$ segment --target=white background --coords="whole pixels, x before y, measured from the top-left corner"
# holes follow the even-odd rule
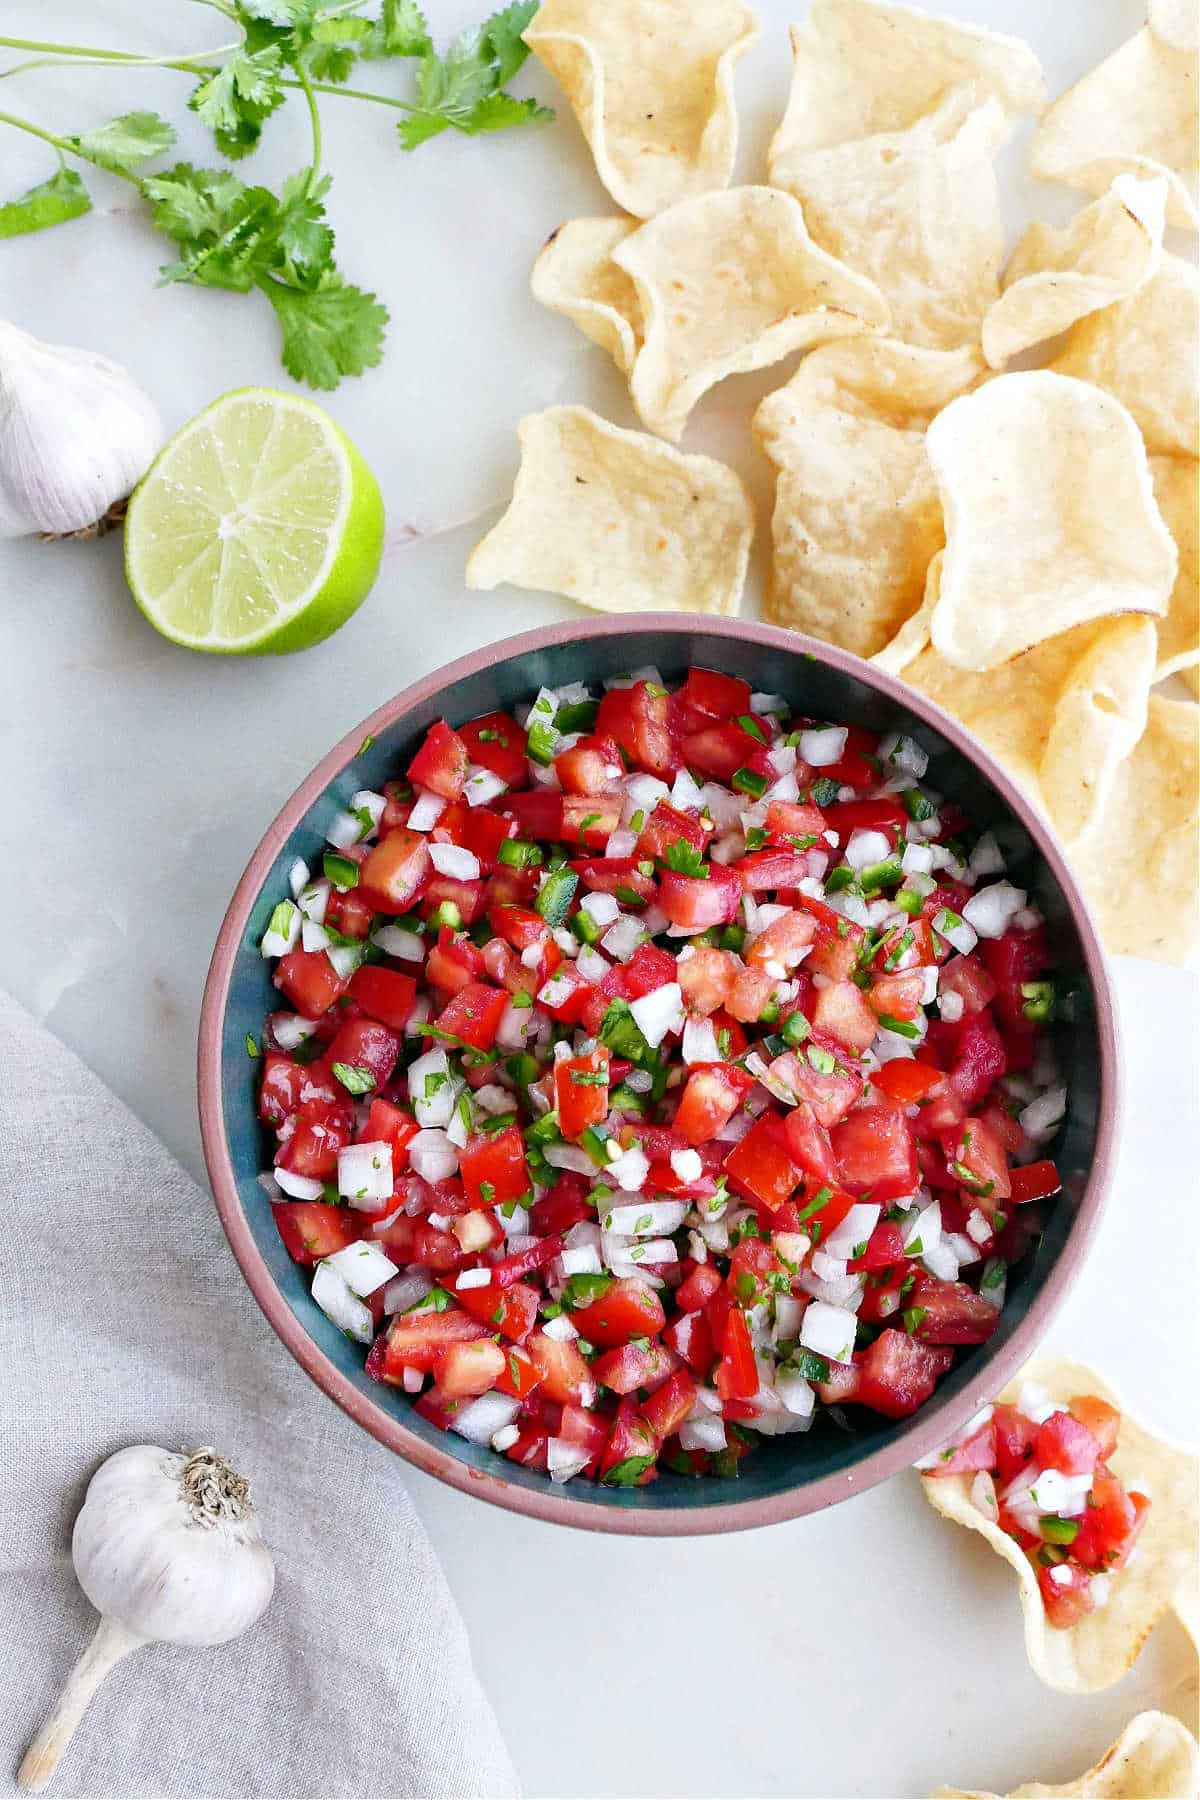
[[[193,1087],[194,1030],[209,950],[230,892],[263,827],[319,754],[389,694],[458,653],[576,610],[552,597],[462,590],[462,561],[511,485],[517,416],[554,401],[583,400],[630,424],[628,402],[605,357],[527,297],[527,270],[544,236],[566,216],[611,210],[565,108],[556,126],[473,142],[444,137],[408,158],[397,148],[388,111],[331,99],[324,106],[332,214],[346,277],[376,290],[393,311],[385,364],[328,401],[377,471],[389,510],[388,550],[374,595],[331,643],[294,659],[229,662],[179,652],[157,638],[132,606],[120,575],[119,544],[0,546],[0,757],[5,879],[0,885],[0,979],[91,1063],[202,1179]],[[1053,1696],[1026,1669],[1012,1575],[979,1540],[936,1519],[908,1475],[817,1518],[724,1539],[654,1543],[585,1536],[512,1518],[412,1475],[412,1489],[470,1626],[479,1664],[531,1795],[922,1795],[943,1781],[1003,1789],[1022,1779],[1062,1780],[1093,1761],[1135,1710],[1154,1703],[1194,1716],[1194,1678],[1182,1632],[1164,1624],[1121,1686],[1086,1702]],[[1101,1243],[1051,1341],[1096,1363],[1155,1420],[1195,1437],[1195,980],[1179,972],[1126,961],[1117,968],[1132,1088],[1120,1169]],[[156,396],[171,429],[225,388],[284,379],[265,301],[153,284],[170,249],[147,228],[122,184],[90,175],[97,212],[40,236],[0,244],[0,314],[35,332],[121,357]],[[179,2],[6,0],[5,31],[177,55],[222,41],[218,15]],[[957,0],[947,11],[1028,37],[1057,92],[1142,23],[1137,0]],[[43,70],[3,83],[0,106],[69,132],[141,104],[187,121],[183,75]],[[760,0],[765,34],[737,70],[745,179],[756,179],[787,88],[787,0]],[[767,513],[765,469],[746,432],[748,402],[789,375],[790,366],[726,383],[702,405],[686,442],[734,460]],[[305,120],[295,103],[272,122],[252,176],[272,181],[307,157]],[[1014,226],[1029,213],[1066,219],[1075,201],[1021,177],[1022,134],[1004,158]],[[51,174],[53,162],[34,142],[0,128],[0,198]],[[474,0],[430,7],[439,37],[476,17]],[[213,160],[201,132],[184,128],[183,154]],[[533,68],[517,84],[554,102],[550,80]],[[404,76],[384,68],[368,78],[398,93]],[[119,1196],[143,1208],[153,1230],[153,1195]]]

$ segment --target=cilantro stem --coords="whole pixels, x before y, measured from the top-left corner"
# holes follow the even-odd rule
[[[33,136],[53,147],[61,156],[65,153],[128,181],[141,190],[141,180],[136,174],[103,162],[89,155],[73,142],[42,129],[31,122],[0,110],[0,124],[7,125]]]
[[[301,64],[297,62],[296,66],[299,79],[299,85],[304,94],[310,119],[312,138],[312,154],[311,161],[305,180],[306,191],[311,189],[320,171],[322,148],[322,137],[319,110],[312,82]]]

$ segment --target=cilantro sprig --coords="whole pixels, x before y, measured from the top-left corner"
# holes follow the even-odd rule
[[[169,121],[152,112],[131,111],[90,132],[61,136],[5,112],[0,121],[39,138],[58,152],[57,173],[0,208],[0,239],[62,224],[91,210],[89,191],[67,157],[117,175],[134,185],[150,205],[152,223],[175,247],[161,280],[264,295],[277,317],[284,366],[296,380],[324,390],[379,363],[389,313],[375,295],[346,280],[336,262],[334,230],[325,211],[331,178],[322,172],[321,96],[330,94],[398,109],[400,147],[408,151],[449,129],[471,137],[552,117],[550,110],[506,91],[529,54],[521,36],[537,8],[537,0],[516,0],[438,52],[416,0],[221,0],[220,8],[242,32],[236,47],[164,65],[195,78],[187,106],[212,133],[217,151],[232,162],[256,151],[267,123],[295,90],[308,108],[312,140],[310,161],[275,190],[241,181],[230,169],[181,163],[151,174],[143,166],[171,149],[176,135]],[[411,99],[346,85],[360,63],[406,62],[413,71]],[[130,72],[143,64],[125,53],[38,45],[59,55],[118,61]],[[0,47],[28,48],[21,40],[0,38]]]

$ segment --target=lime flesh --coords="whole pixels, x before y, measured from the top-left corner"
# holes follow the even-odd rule
[[[322,409],[298,397],[268,389],[244,389],[225,394],[184,427],[163,450],[131,498],[125,526],[126,577],[138,606],[163,636],[184,647],[220,654],[274,654],[307,648],[335,632],[363,601],[378,572],[383,547],[384,509],[376,479],[349,439]]]

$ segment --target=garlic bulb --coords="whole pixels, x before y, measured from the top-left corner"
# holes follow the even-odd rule
[[[90,351],[45,343],[0,319],[0,539],[40,532],[59,536],[92,526],[136,486],[165,439],[162,423],[155,405],[121,365]]]
[[[45,1789],[90,1701],[112,1666],[131,1650],[155,1641],[194,1646],[218,1645],[242,1633],[262,1615],[274,1590],[274,1563],[259,1531],[246,1481],[209,1448],[179,1455],[150,1444],[117,1451],[93,1476],[73,1533],[73,1562],[81,1588],[102,1616],[93,1640],[70,1674],[57,1706],[27,1752],[17,1776],[21,1791],[37,1793]]]

